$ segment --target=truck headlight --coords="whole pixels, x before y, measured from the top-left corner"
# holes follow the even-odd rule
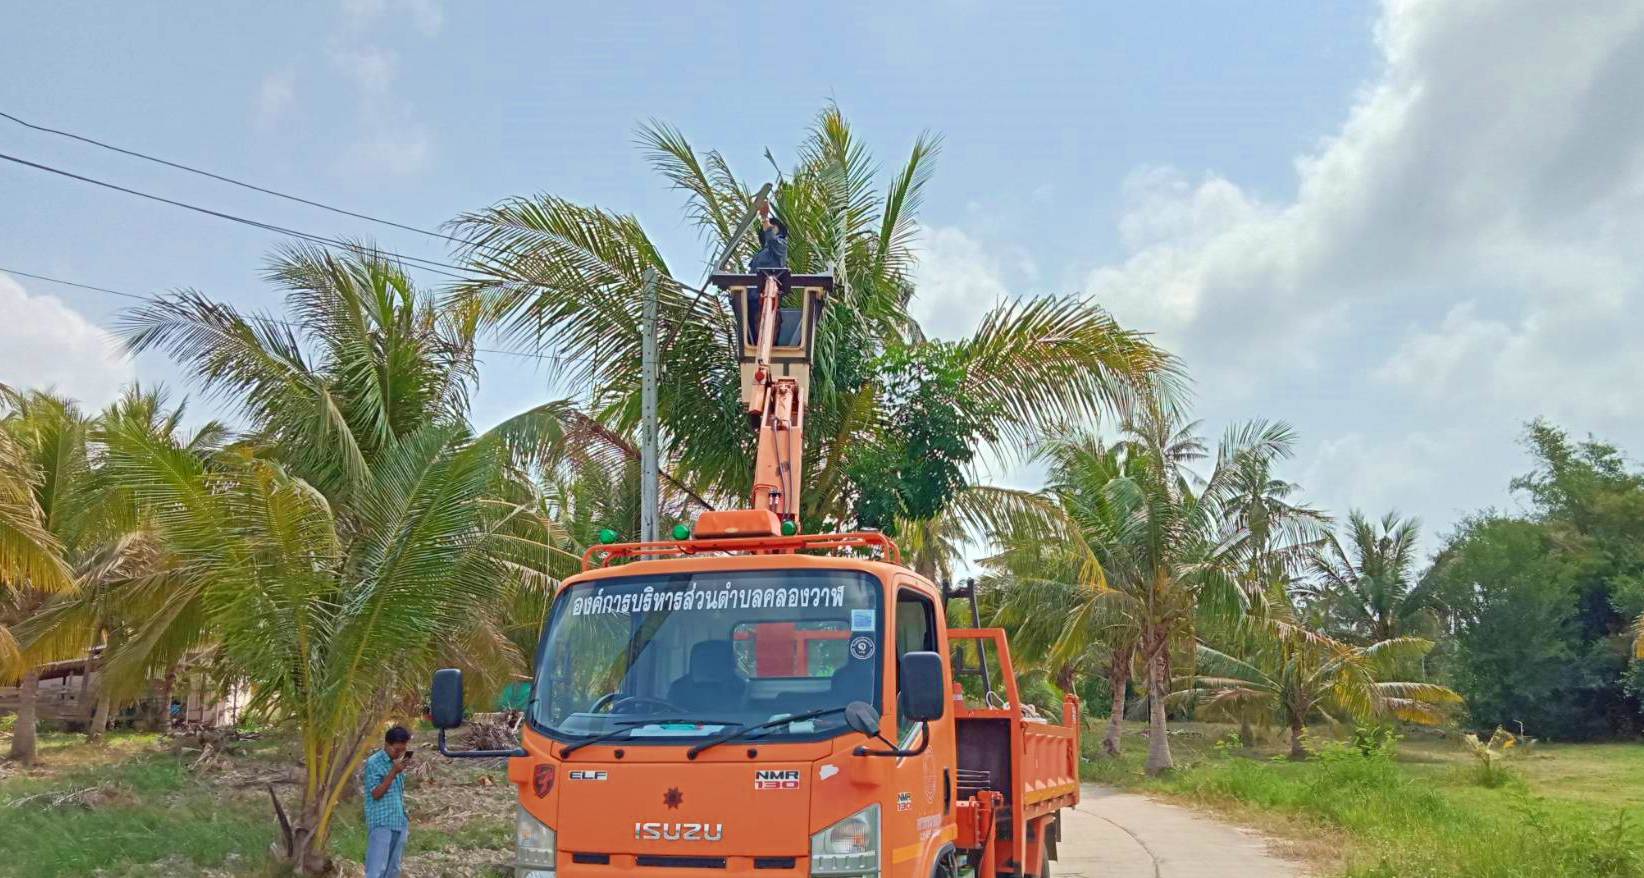
[[[810,865],[812,876],[857,876],[878,875],[880,859],[880,806],[875,804],[845,818],[812,836]]]
[[[555,830],[545,825],[523,807],[518,806],[516,821],[516,841],[518,874],[530,878],[551,878],[554,874],[557,849],[557,839]]]

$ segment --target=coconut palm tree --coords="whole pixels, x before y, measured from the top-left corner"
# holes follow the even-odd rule
[[[1304,735],[1307,724],[1319,718],[1334,723],[1346,720],[1396,719],[1433,725],[1445,719],[1445,707],[1461,702],[1459,694],[1433,683],[1385,681],[1386,671],[1432,649],[1431,641],[1409,637],[1393,638],[1362,646],[1351,645],[1295,624],[1292,620],[1276,616],[1251,621],[1252,640],[1247,638],[1242,658],[1199,642],[1196,673],[1183,681],[1171,700],[1219,718],[1244,717],[1253,712],[1265,721],[1289,730],[1291,759],[1307,758]]]
[[[1018,594],[1007,600],[1007,618],[1055,620],[1054,651],[1061,661],[1100,650],[1114,694],[1114,710],[1104,747],[1117,753],[1125,693],[1133,668],[1140,668],[1149,706],[1149,772],[1172,768],[1165,713],[1173,657],[1188,654],[1195,626],[1242,615],[1255,595],[1250,570],[1272,568],[1289,550],[1274,539],[1254,540],[1249,525],[1259,517],[1249,501],[1251,475],[1290,453],[1294,437],[1287,425],[1256,422],[1230,430],[1219,446],[1209,475],[1200,478],[1191,467],[1208,455],[1191,425],[1157,404],[1126,424],[1122,440],[1111,444],[1087,435],[1048,442],[1041,451],[1051,466],[1047,490],[1064,516],[1061,537],[1028,528],[1003,539],[1005,550],[992,562]],[[1262,532],[1269,537],[1301,527],[1290,521],[1291,512],[1274,505],[1261,512]],[[1029,623],[1027,643],[1041,641]]]
[[[76,589],[56,594],[15,630],[19,641],[56,654],[100,654],[87,672],[97,671],[87,731],[90,741],[100,741],[115,699],[140,695],[155,673],[169,673],[204,636],[204,626],[197,609],[169,607],[176,581],[175,565],[130,492],[99,464],[105,437],[114,428],[146,432],[154,440],[207,459],[219,451],[228,431],[214,420],[189,434],[181,429],[186,406],[168,407],[166,391],[133,385],[90,423],[90,453],[96,462],[89,487],[101,524],[96,545],[82,549],[74,569]],[[179,620],[169,628],[172,637],[148,639],[134,648],[126,648],[131,636],[142,624],[161,616]],[[111,654],[126,653],[126,675],[112,678],[103,662]]]
[[[1437,633],[1439,601],[1432,582],[1416,581],[1414,574],[1420,523],[1414,517],[1401,518],[1395,510],[1372,522],[1356,509],[1350,513],[1345,542],[1332,533],[1317,549],[1311,562],[1315,580],[1303,586],[1303,595],[1327,613],[1333,629],[1344,637],[1369,644],[1408,635]]]
[[[19,481],[26,495],[12,499],[13,516],[34,533],[30,539],[48,554],[35,560],[33,576],[25,566],[20,577],[6,576],[0,598],[0,678],[19,679],[19,705],[9,758],[29,765],[35,759],[39,665],[74,654],[59,652],[57,643],[37,643],[17,636],[16,629],[42,607],[54,593],[74,588],[76,583],[110,561],[98,555],[99,538],[106,533],[106,512],[95,503],[93,463],[88,447],[89,421],[71,401],[42,391],[20,392],[0,385],[0,430],[13,458],[8,463],[13,472],[25,474]]]
[[[1122,329],[1104,310],[1078,295],[1026,298],[994,306],[971,336],[954,341],[929,340],[908,313],[918,236],[917,214],[939,145],[935,137],[922,136],[882,190],[873,158],[836,107],[828,106],[799,147],[797,163],[779,180],[772,201],[790,228],[790,265],[796,273],[833,272],[837,283],[818,333],[807,424],[802,522],[809,530],[862,525],[889,529],[935,517],[967,485],[966,468],[979,446],[997,443],[1023,448],[1040,427],[1124,408],[1146,393],[1172,391],[1178,378],[1174,361],[1139,334]],[[639,418],[641,281],[647,269],[657,269],[662,368],[659,407],[666,455],[681,480],[699,494],[739,499],[749,492],[752,436],[739,403],[740,382],[729,310],[720,296],[699,288],[702,270],[670,268],[637,219],[546,195],[511,199],[456,219],[451,230],[471,244],[463,254],[481,279],[460,292],[506,341],[559,356],[562,379],[594,400],[590,410],[600,421],[625,434]],[[725,252],[737,269],[753,250],[753,238],[735,233],[755,194],[718,151],[700,154],[674,128],[655,123],[640,131],[640,145],[663,178],[685,194],[687,216],[702,231],[711,258]]]
[[[1295,501],[1300,487],[1273,474],[1274,456],[1250,453],[1236,458],[1230,466],[1226,504],[1230,526],[1248,533],[1240,589],[1252,600],[1247,616],[1263,617],[1273,608],[1287,610],[1292,606],[1290,595],[1309,562],[1327,537],[1330,517],[1316,509]],[[1201,638],[1220,643],[1244,643],[1252,635],[1246,616],[1201,618]],[[1249,710],[1237,714],[1243,746],[1255,746],[1254,715]],[[1244,445],[1250,437],[1229,436],[1223,444]],[[1258,421],[1236,428],[1247,433],[1264,428]]]
[[[993,535],[1000,551],[984,561],[989,588],[1002,596],[995,622],[1012,630],[1012,648],[1030,662],[1053,668],[1087,667],[1105,676],[1112,696],[1103,750],[1114,757],[1121,752],[1126,698],[1133,675],[1140,629],[1133,597],[1139,573],[1120,536],[1132,511],[1130,494],[1107,488],[1125,477],[1129,461],[1122,446],[1106,446],[1088,436],[1070,438],[1041,452],[1052,462],[1046,496],[1059,516],[1050,530],[1035,522],[1010,521]]]
[[[469,668],[496,687],[525,665],[497,610],[540,572],[547,527],[535,518],[535,490],[522,476],[545,428],[540,413],[528,413],[475,437],[467,422],[467,399],[473,376],[473,321],[417,292],[399,266],[368,250],[340,255],[296,246],[277,253],[267,274],[286,290],[289,322],[247,314],[189,291],[158,298],[126,316],[127,343],[135,350],[168,352],[208,392],[237,407],[250,424],[248,438],[208,461],[129,423],[114,424],[107,437],[109,469],[133,493],[176,560],[181,578],[170,605],[200,608],[223,673],[252,683],[252,709],[299,728],[305,773],[300,800],[289,813],[276,796],[284,858],[304,873],[328,869],[327,846],[335,810],[366,750],[389,718],[412,710],[429,669],[448,662]],[[175,620],[159,617],[139,628],[132,643],[162,636]],[[113,667],[140,653],[136,647],[110,659]]]
[[[38,588],[56,589],[68,583],[70,576],[60,554],[60,547],[43,522],[35,491],[41,475],[33,465],[27,448],[8,430],[0,430],[0,589],[19,587],[26,583]],[[0,662],[15,656],[16,646],[0,631]],[[0,384],[0,399],[12,399],[16,394]],[[9,420],[15,419],[17,414],[8,404],[0,413]]]

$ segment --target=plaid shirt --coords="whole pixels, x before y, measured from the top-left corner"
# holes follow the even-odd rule
[[[372,791],[387,777],[393,766],[392,760],[385,750],[378,750],[365,760],[363,775],[365,821],[368,828],[408,829],[408,820],[404,800],[404,774],[397,775],[381,799],[373,798]]]

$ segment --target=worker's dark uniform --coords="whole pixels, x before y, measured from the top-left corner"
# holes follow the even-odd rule
[[[759,283],[749,289],[747,296],[748,321],[752,340],[757,340],[759,331],[760,303],[760,291],[763,285],[762,269],[786,269],[788,265],[788,242],[786,226],[779,220],[772,220],[772,228],[761,227],[759,231],[760,248],[754,255],[749,264],[749,273],[761,276]]]

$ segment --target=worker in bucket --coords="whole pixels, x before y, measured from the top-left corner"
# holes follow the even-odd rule
[[[365,865],[365,878],[398,878],[409,829],[409,823],[404,800],[404,773],[410,766],[414,752],[409,749],[410,731],[396,724],[386,732],[384,747],[371,755],[365,762],[363,776],[365,820],[368,832]]]
[[[773,215],[768,201],[761,201],[757,209],[762,221],[762,226],[759,232],[760,249],[756,252],[749,264],[749,272],[757,274],[764,269],[786,269],[788,265],[788,230],[784,222]]]
[[[759,283],[749,288],[747,296],[748,321],[750,329],[750,341],[757,340],[759,331],[758,323],[760,316],[759,301],[764,272],[770,270],[786,270],[788,266],[788,229],[782,220],[772,215],[768,201],[760,201],[758,208],[762,223],[759,233],[760,248],[754,255],[749,264],[749,273],[761,276]]]

